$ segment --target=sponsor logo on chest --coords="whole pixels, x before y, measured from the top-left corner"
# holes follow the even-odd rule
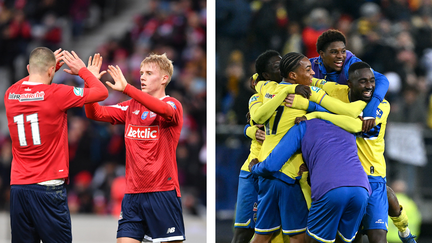
[[[129,125],[127,128],[125,135],[126,138],[134,139],[139,140],[157,140],[159,137],[159,126],[147,126]]]

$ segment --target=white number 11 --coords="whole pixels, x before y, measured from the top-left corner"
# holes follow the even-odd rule
[[[38,117],[37,113],[29,115],[26,116],[26,122],[30,122],[33,142],[34,145],[40,145],[41,143],[39,128]],[[27,146],[24,123],[24,115],[22,114],[14,117],[14,122],[17,123],[17,127],[19,140],[21,146]]]

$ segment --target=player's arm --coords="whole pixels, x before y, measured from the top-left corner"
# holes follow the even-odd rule
[[[113,78],[116,84],[112,84],[108,81],[107,84],[108,85],[115,90],[120,91],[134,99],[146,107],[151,111],[161,116],[168,121],[172,120],[175,112],[173,107],[169,104],[154,97],[146,93],[141,91],[129,84],[127,82],[121,70],[118,66],[114,67],[115,66],[109,66],[108,72]]]
[[[362,120],[358,118],[353,118],[348,116],[331,114],[326,112],[311,112],[313,113],[309,113],[304,116],[308,120],[317,118],[329,121],[335,125],[340,127],[345,130],[351,133],[357,133],[361,131],[362,129]],[[296,122],[298,122],[297,120],[296,118]]]
[[[263,125],[255,125],[251,126],[250,124],[247,124],[244,129],[244,135],[249,138],[253,140],[255,140],[261,143],[264,141],[265,137],[265,132],[259,128],[263,127]]]
[[[305,90],[302,86],[296,84],[292,85],[286,85],[286,86],[269,101],[259,106],[255,105],[250,107],[250,112],[252,120],[259,124],[261,124],[268,120],[272,115],[276,109],[280,106],[287,96],[288,94],[292,93],[301,94],[305,96],[310,93],[309,89]],[[303,102],[298,106],[304,105],[307,109],[308,100],[304,98],[303,99],[299,99],[298,103]],[[261,98],[264,94],[260,93],[259,95]],[[297,96],[301,97],[300,95]]]
[[[359,101],[348,103],[339,100],[328,95],[321,89],[315,86],[311,86],[312,93],[310,97],[310,101],[314,102],[319,105],[331,112],[337,114],[349,116],[355,118],[359,116],[366,105],[365,101]],[[303,97],[296,96],[290,104],[288,100],[284,100],[287,102],[287,106],[292,108],[304,110],[308,109],[310,104],[309,102],[305,103],[302,101]]]
[[[375,87],[372,98],[371,99],[367,105],[363,112],[363,117],[366,118],[370,117],[375,118],[376,118],[376,112],[377,108],[382,101],[383,101],[386,94],[388,90],[389,84],[389,82],[385,75],[375,71],[373,71],[375,78]]]
[[[302,138],[303,138],[306,126],[303,122],[302,124],[297,125],[293,126],[284,136],[276,146],[265,160],[260,163],[256,160],[251,161],[249,168],[252,174],[263,176],[269,175],[280,170],[284,164],[288,161],[290,157],[300,149],[301,145]]]
[[[72,53],[67,51],[63,51],[62,60],[67,64],[70,69],[65,69],[64,71],[70,74],[75,75],[79,75],[84,81],[88,88],[88,94],[86,97],[85,103],[99,102],[105,100],[108,96],[108,91],[106,87],[86,68],[84,63],[73,50]]]

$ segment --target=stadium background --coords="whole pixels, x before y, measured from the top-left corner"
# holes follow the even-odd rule
[[[378,71],[386,75],[391,83],[386,98],[392,105],[386,133],[386,145],[387,177],[389,186],[396,181],[405,183],[407,195],[416,202],[422,216],[420,237],[417,242],[432,242],[432,173],[432,120],[431,116],[432,70],[432,0],[358,0],[354,1],[332,0],[279,1],[275,0],[216,0],[216,101],[216,228],[217,242],[230,242],[233,230],[233,223],[239,171],[249,152],[250,140],[244,137],[243,130],[246,121],[245,116],[248,111],[248,99],[253,93],[248,84],[249,77],[254,73],[254,61],[259,54],[269,49],[277,50],[283,55],[292,51],[300,52],[309,57],[318,56],[315,44],[319,34],[330,28],[340,29],[347,37],[347,48]],[[413,222],[415,216],[410,216]]]
[[[113,64],[120,66],[127,80],[136,87],[140,87],[139,76],[140,62],[150,53],[166,53],[173,62],[175,70],[171,83],[167,86],[167,94],[176,98],[182,103],[184,110],[184,124],[177,152],[177,158],[188,242],[201,242],[206,236],[206,105],[206,0],[182,0],[178,1],[162,0],[42,0],[0,0],[0,92],[2,96],[11,84],[28,75],[26,69],[29,52],[37,46],[45,46],[54,50],[58,48],[75,51],[87,65],[88,56],[100,52],[104,59],[102,70],[106,70],[108,65]],[[70,164],[70,183],[68,187],[68,200],[73,222],[74,242],[101,242],[114,241],[124,181],[124,164],[125,158],[124,135],[124,126],[113,126],[109,124],[91,121],[85,117],[84,108],[74,108],[68,112]],[[7,242],[10,236],[9,219],[8,220],[10,168],[12,157],[4,105],[1,98],[0,112],[0,242]],[[54,82],[83,87],[83,81],[78,77],[59,71],[54,78]],[[130,98],[109,88],[109,98],[101,103],[105,105],[111,105]],[[110,74],[102,76],[102,81],[110,80]]]

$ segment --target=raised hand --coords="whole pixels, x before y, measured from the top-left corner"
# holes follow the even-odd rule
[[[307,99],[309,99],[309,98],[311,94],[310,86],[303,85],[299,84],[300,85],[297,85],[295,89],[295,93],[300,95]]]
[[[101,55],[98,53],[96,53],[93,58],[93,60],[91,56],[90,55],[87,68],[96,78],[100,80],[102,76],[107,72],[105,71],[100,72],[100,71],[102,64],[103,59]]]
[[[56,60],[56,70],[55,70],[56,72],[63,66],[64,62],[62,60],[63,53],[61,48],[60,48],[58,49],[56,49],[58,50],[54,51],[54,53]]]
[[[112,77],[115,83],[114,84],[110,83],[112,82],[106,81],[106,84],[114,90],[118,91],[123,92],[126,86],[127,86],[127,82],[121,70],[117,64],[115,67],[113,65],[109,65],[108,68],[108,72]]]
[[[85,66],[84,62],[80,59],[78,55],[73,51],[71,53],[67,51],[63,51],[63,54],[62,59],[67,65],[70,69],[64,69],[64,71],[70,74],[74,75],[78,75],[79,70]]]

